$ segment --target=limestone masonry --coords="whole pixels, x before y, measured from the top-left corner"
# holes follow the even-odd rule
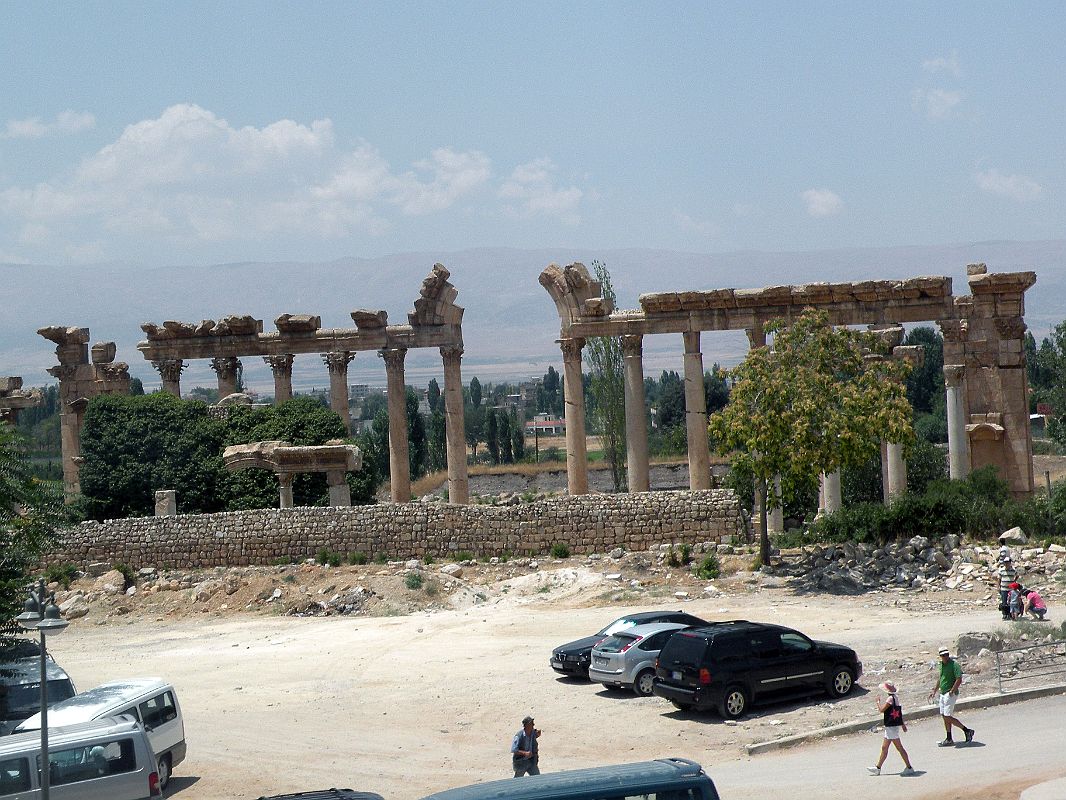
[[[66,531],[48,559],[50,563],[71,562],[82,567],[91,562],[123,563],[131,568],[195,568],[268,564],[279,559],[311,557],[323,548],[343,555],[359,551],[372,558],[382,554],[392,558],[448,557],[464,551],[480,556],[545,554],[556,542],[566,543],[574,554],[605,553],[619,546],[628,551],[645,550],[663,543],[727,542],[745,531],[738,499],[729,489],[563,497],[506,507],[428,503],[385,504],[349,507],[308,507],[86,522]]]

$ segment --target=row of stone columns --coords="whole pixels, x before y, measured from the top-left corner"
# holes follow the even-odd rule
[[[378,352],[386,366],[389,430],[391,498],[394,502],[409,502],[411,489],[404,363],[407,348],[387,348]],[[463,349],[457,346],[440,347],[443,363],[447,451],[450,503],[465,504],[469,501],[461,364]],[[330,407],[344,422],[347,430],[351,421],[348,403],[348,367],[355,355],[347,350],[321,354],[330,376]],[[263,357],[273,372],[276,404],[292,398],[292,374],[294,354],[282,354]],[[236,356],[211,358],[211,365],[217,376],[220,399],[236,391],[241,362]],[[181,358],[172,358],[151,362],[160,372],[163,390],[180,397],[180,376],[186,365]],[[580,348],[578,348],[578,386],[580,391]],[[282,502],[287,488],[282,485]],[[288,488],[291,503],[291,482]]]

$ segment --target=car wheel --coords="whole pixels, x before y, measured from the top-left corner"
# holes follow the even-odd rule
[[[744,689],[739,686],[731,686],[726,691],[722,699],[719,704],[719,713],[725,719],[736,719],[743,715],[746,710],[748,703],[748,699]]]
[[[854,687],[854,676],[850,668],[842,666],[836,668],[831,672],[831,677],[827,685],[827,693],[832,697],[840,698],[848,695]]]
[[[688,711],[692,710],[694,706],[692,703],[681,701],[675,700],[671,700],[671,702],[675,708],[684,711]]]
[[[640,696],[651,696],[653,692],[653,688],[655,676],[654,670],[646,669],[639,673],[636,677],[633,684],[633,689],[636,694]]]
[[[158,760],[157,767],[157,772],[160,790],[165,789],[169,781],[171,773],[170,756],[166,754]]]

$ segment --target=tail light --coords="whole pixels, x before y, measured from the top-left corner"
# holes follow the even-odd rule
[[[699,673],[699,683],[702,685],[709,685],[712,681],[711,675],[708,668],[700,668]]]
[[[149,797],[162,797],[162,792],[160,788],[158,772],[151,772],[148,779],[149,785]]]
[[[658,670],[660,666],[660,662],[658,657],[657,656],[654,663],[654,668]]]

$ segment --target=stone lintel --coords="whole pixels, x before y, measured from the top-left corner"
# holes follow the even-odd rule
[[[284,313],[277,317],[274,321],[276,328],[282,333],[301,333],[314,332],[321,328],[321,317],[317,315],[297,314]]]
[[[1021,271],[1023,272],[999,273],[981,273],[969,275],[968,281],[971,292],[975,296],[994,294],[1021,294],[1036,283],[1036,273],[1032,271]]]

